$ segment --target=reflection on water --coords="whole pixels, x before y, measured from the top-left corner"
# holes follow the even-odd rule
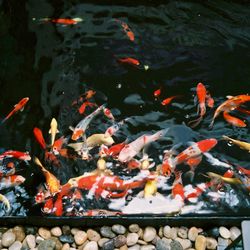
[[[116,138],[120,142],[128,137],[130,141],[145,133],[170,127],[167,139],[155,144],[152,148],[152,156],[158,157],[156,153],[179,143],[186,146],[188,142],[212,137],[220,140],[223,134],[242,140],[250,141],[249,128],[235,128],[225,122],[221,117],[217,119],[213,130],[207,130],[214,110],[209,111],[199,127],[193,130],[185,125],[195,117],[196,107],[193,103],[197,82],[204,82],[215,99],[215,107],[225,100],[227,95],[245,94],[249,92],[250,82],[250,75],[248,67],[250,56],[248,49],[250,43],[249,8],[248,4],[223,1],[200,3],[190,3],[179,1],[172,1],[166,4],[150,5],[141,3],[137,5],[100,5],[75,1],[44,1],[28,0],[24,3],[13,1],[0,1],[0,24],[1,43],[0,82],[0,118],[4,118],[14,104],[23,97],[30,96],[30,102],[24,112],[18,114],[0,128],[0,148],[28,151],[36,155],[42,154],[31,132],[36,125],[44,132],[47,142],[50,121],[53,116],[57,119],[61,134],[70,135],[69,126],[75,126],[82,118],[71,104],[87,89],[96,89],[95,101],[100,105],[106,102],[118,121],[130,117]],[[239,149],[235,146],[228,147],[226,141],[220,141],[213,152],[214,157],[247,167],[250,157],[248,153]],[[53,169],[60,177],[61,181],[66,182],[68,178],[83,174],[82,165],[91,169],[86,163],[78,163],[67,162],[65,169]],[[73,26],[64,26],[38,20],[45,17],[80,17],[85,21]],[[36,166],[25,172],[27,181],[25,185],[30,195],[35,195],[37,186],[34,182],[34,176],[43,181]],[[164,107],[154,98],[153,93],[159,87],[166,96],[181,95],[181,98],[170,106]],[[137,58],[144,65],[148,65],[150,69],[127,67],[118,63],[117,58],[130,57]],[[90,131],[97,132],[105,131],[108,125],[104,118],[100,118],[91,124]],[[128,24],[135,34],[135,42],[130,42],[117,19]],[[209,168],[207,161],[202,163]],[[249,122],[249,118],[244,116]]]

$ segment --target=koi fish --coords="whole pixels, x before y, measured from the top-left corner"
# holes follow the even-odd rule
[[[161,89],[156,89],[158,90],[155,90],[153,94],[154,94],[154,98],[155,96],[156,98],[160,96],[161,94]]]
[[[43,134],[41,130],[39,128],[35,127],[33,130],[33,133],[37,141],[41,147],[41,148],[45,150],[46,148],[46,144],[44,139]]]
[[[52,213],[54,205],[53,198],[49,198],[45,203],[42,211],[47,214],[48,214]]]
[[[165,99],[160,103],[164,106],[165,106],[169,105],[173,100],[174,99],[180,97],[178,96],[171,96],[173,97],[169,97]]]
[[[81,18],[75,18],[71,19],[67,18],[43,18],[38,20],[48,22],[50,22],[58,24],[67,25],[74,25],[78,23],[83,21],[83,19]]]
[[[145,185],[144,190],[144,198],[147,198],[152,196],[156,194],[157,192],[157,180],[148,180]]]
[[[125,64],[133,66],[139,66],[140,64],[139,60],[135,59],[135,58],[128,57],[126,58],[121,58],[117,59],[118,62],[122,64]]]
[[[121,162],[127,162],[130,160],[140,152],[144,147],[152,142],[157,140],[164,136],[168,130],[169,129],[165,129],[161,130],[152,135],[143,135],[138,138],[134,141],[128,144],[123,148],[119,154],[118,159]]]
[[[53,145],[52,150],[55,155],[58,155],[60,150],[62,149],[63,144],[67,143],[68,139],[63,136],[61,137],[55,141]]]
[[[117,156],[120,152],[125,146],[126,145],[126,141],[124,142],[123,142],[119,144],[114,145],[109,148],[107,146],[103,145],[102,144],[100,150],[99,155],[102,157],[106,156],[110,156],[114,157]]]
[[[117,123],[115,123],[106,130],[104,135],[106,136],[104,137],[113,136],[124,124],[125,120],[123,120]]]
[[[6,198],[7,197],[1,194],[0,195],[0,201],[4,203],[2,204],[4,204],[6,208],[6,212],[9,212],[11,208],[9,200]]]
[[[238,118],[230,115],[228,112],[224,111],[223,114],[223,116],[226,121],[234,126],[241,127],[245,127],[247,126],[245,122]]]
[[[140,169],[141,165],[142,165],[140,161],[136,159],[132,158],[134,159],[129,160],[127,164],[127,169],[132,170],[136,169]]]
[[[129,39],[129,40],[133,42],[135,39],[135,38],[134,34],[130,28],[125,22],[121,22],[121,24],[123,28],[124,32],[125,32]]]
[[[123,214],[121,212],[111,211],[100,209],[96,209],[94,210],[89,210],[83,213],[83,216],[115,216]]]
[[[104,105],[103,105],[99,107],[96,110],[90,114],[78,123],[75,128],[71,127],[69,127],[73,132],[71,139],[76,141],[77,140],[85,134],[85,132],[89,125],[92,120],[104,109]]]
[[[179,199],[183,200],[185,199],[184,190],[183,183],[182,185],[181,173],[176,171],[175,182],[174,180],[172,191],[172,195],[174,199],[178,197]]]
[[[14,114],[19,111],[23,111],[24,107],[29,100],[29,97],[28,97],[21,99],[15,106],[14,104],[14,109],[3,119],[1,123],[2,123],[2,124]]]
[[[2,159],[6,157],[9,158],[15,158],[19,160],[27,161],[31,160],[31,158],[29,154],[29,152],[23,152],[11,150],[10,150],[8,151],[7,151],[3,153],[0,155],[0,159]]]
[[[209,188],[213,185],[215,184],[212,182],[208,182],[206,183],[201,183],[197,185],[194,189],[190,190],[185,190],[185,198],[190,201],[193,202],[191,201],[196,201],[197,198]],[[189,184],[188,186],[190,186]]]
[[[21,185],[25,180],[25,178],[23,176],[19,175],[12,175],[10,176],[9,176],[1,178],[0,185],[0,190],[12,187]]]
[[[84,99],[87,100],[92,98],[96,93],[96,91],[90,90],[89,90],[84,93],[85,94],[80,95],[79,99],[75,101],[73,101],[72,105],[75,105],[79,103],[84,101]]]
[[[110,110],[111,109],[105,108],[103,110],[104,115],[110,119],[112,120],[116,120],[115,119],[113,115]]]
[[[50,126],[49,134],[51,134],[51,146],[53,146],[55,141],[56,134],[59,133],[58,128],[57,130],[58,125],[56,119],[54,118],[52,118]]]
[[[212,120],[209,127],[212,128],[215,120],[219,115],[220,113],[225,111],[228,112],[229,112],[238,108],[238,107],[246,102],[249,102],[250,100],[250,96],[246,95],[239,95],[237,96],[231,96],[227,97],[230,98],[224,102],[217,108],[215,112]]]
[[[242,149],[247,150],[249,153],[250,151],[250,143],[249,143],[242,141],[230,138],[230,137],[223,135],[222,138],[229,141],[234,144],[238,146]]]
[[[170,175],[173,171],[175,167],[174,164],[173,152],[170,150],[166,150],[164,155],[163,158],[162,164],[159,166],[158,170],[160,174],[166,176],[170,176]]]
[[[207,175],[211,178],[219,179],[227,183],[232,184],[242,184],[241,180],[240,180],[237,178],[233,178],[225,177],[215,173],[211,172],[207,172]]]
[[[36,158],[35,156],[34,161],[41,169],[44,175],[46,180],[46,184],[48,188],[52,195],[59,192],[60,190],[60,183],[58,179],[51,173],[46,169],[45,168],[37,157]]]
[[[240,112],[245,114],[250,115],[250,110],[247,110],[240,107],[236,108],[236,110]]]
[[[211,96],[209,92],[207,90],[206,99],[206,103],[209,108],[213,108],[214,106],[214,100]]]
[[[95,105],[97,104],[88,101],[84,102],[78,109],[78,112],[81,114],[83,114],[85,111],[87,107],[94,107],[98,105]]]

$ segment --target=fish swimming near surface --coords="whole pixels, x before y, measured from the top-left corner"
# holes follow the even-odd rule
[[[52,118],[50,126],[49,134],[51,134],[51,146],[53,146],[55,141],[56,135],[58,132],[59,134],[58,128],[57,130],[58,125],[56,119],[54,118]]]
[[[140,61],[136,59],[131,57],[126,57],[128,58],[118,58],[117,61],[122,64],[126,64],[131,66],[135,66],[136,67],[140,65]]]
[[[239,127],[246,127],[247,125],[244,121],[240,119],[229,114],[229,112],[224,111],[223,114],[223,116],[226,121],[234,126]]]
[[[74,25],[78,23],[83,21],[83,19],[81,18],[72,18],[74,19],[66,18],[42,18],[38,20],[40,21],[49,22],[57,24],[66,25],[64,26],[69,25]],[[33,20],[35,20],[34,17]]]
[[[41,148],[45,150],[46,148],[46,143],[42,132],[39,128],[35,127],[33,130],[33,133],[37,141],[41,147]]]
[[[242,149],[247,150],[249,153],[250,151],[250,143],[234,139],[224,135],[223,134],[222,138],[238,146]]]
[[[23,111],[24,107],[27,103],[29,101],[29,97],[26,97],[22,99],[15,105],[13,110],[3,119],[1,123],[3,124],[6,120],[7,120],[14,114],[19,111]]]

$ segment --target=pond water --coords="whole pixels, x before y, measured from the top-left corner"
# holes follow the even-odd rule
[[[135,5],[125,1],[116,5],[106,2],[102,4],[77,1],[45,1],[27,0],[24,5],[22,1],[0,1],[0,49],[1,53],[0,70],[0,119],[2,120],[23,97],[30,97],[23,112],[18,112],[0,126],[0,148],[2,153],[8,150],[28,151],[32,157],[37,156],[45,167],[64,184],[71,178],[79,176],[95,170],[98,158],[98,147],[90,152],[93,158],[89,160],[83,160],[75,154],[72,160],[58,155],[59,165],[44,160],[45,153],[38,144],[33,134],[34,127],[41,129],[48,145],[50,141],[49,129],[52,117],[57,120],[59,132],[56,139],[63,135],[72,143],[69,126],[75,127],[79,121],[103,104],[110,109],[117,122],[127,119],[113,138],[115,143],[130,142],[145,134],[152,134],[163,129],[169,129],[164,137],[149,145],[144,151],[156,164],[149,170],[153,172],[162,161],[163,151],[174,148],[179,153],[190,146],[190,142],[195,142],[214,137],[218,142],[195,169],[193,180],[185,174],[188,170],[187,165],[181,163],[178,168],[182,175],[183,186],[192,185],[194,189],[198,184],[208,182],[207,171],[223,175],[227,170],[223,165],[228,165],[234,169],[239,165],[249,170],[250,153],[222,139],[223,134],[239,140],[250,142],[249,128],[250,120],[248,115],[235,111],[231,113],[244,120],[248,126],[242,128],[230,125],[221,114],[215,121],[213,128],[208,129],[216,108],[230,96],[248,94],[250,89],[249,53],[250,39],[250,5],[244,2],[234,1],[199,2],[173,1],[166,3],[139,2]],[[90,210],[102,209],[120,213],[161,213],[168,214],[185,213],[248,214],[249,196],[241,185],[234,185],[224,182],[221,189],[207,188],[194,203],[171,198],[171,188],[175,175],[158,178],[158,193],[145,200],[140,196],[144,186],[129,192],[122,198],[95,197],[88,189],[80,191],[80,199],[63,199],[63,215],[84,215]],[[15,160],[17,174],[24,176],[26,180],[22,185],[0,190],[11,202],[12,206],[11,211],[0,215],[40,215],[43,204],[36,204],[34,198],[45,179],[39,167],[30,160],[28,164]],[[192,129],[188,123],[197,118],[196,86],[199,82],[203,83],[209,91],[215,102],[214,108],[209,108],[198,126]],[[137,169],[130,171],[116,160],[106,158],[108,168],[123,181],[134,181],[143,172]],[[112,121],[102,114],[91,122],[86,133],[87,137],[96,133],[104,133],[107,128],[112,125]],[[85,114],[79,114],[78,109],[81,105],[80,95],[91,89],[96,92],[91,101],[98,105],[94,107],[87,107]],[[66,25],[40,20],[47,17],[54,18],[82,18],[82,22],[72,25]],[[119,63],[117,59],[129,57],[139,59],[140,65],[136,66]],[[128,25],[136,39],[130,39],[123,27],[124,23]],[[164,99],[173,96],[179,96],[168,105],[160,104]],[[224,163],[211,165],[211,157],[215,158]],[[162,94],[157,98],[153,94],[158,88]],[[3,167],[11,160],[7,157],[2,163]],[[167,211],[165,206],[174,208]],[[55,195],[54,202],[59,196]],[[138,155],[137,160],[142,158]]]

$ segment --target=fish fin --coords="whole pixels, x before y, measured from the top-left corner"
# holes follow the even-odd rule
[[[74,129],[72,126],[69,126],[69,128],[73,133]]]
[[[196,119],[189,122],[188,121],[188,126],[191,126],[189,127],[194,128],[198,126],[202,120],[202,116],[200,116],[200,117]]]
[[[189,171],[185,173],[185,177],[186,175],[190,180],[192,183],[194,179],[194,175],[195,175],[193,170],[189,170]]]

